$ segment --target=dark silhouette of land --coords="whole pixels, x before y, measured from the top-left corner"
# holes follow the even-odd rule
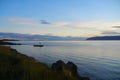
[[[120,36],[98,36],[94,37],[92,37],[85,39],[88,40],[120,40]]]
[[[2,39],[6,39],[10,38],[12,41],[12,39],[15,40],[78,40],[76,41],[80,40],[84,40],[87,38],[83,37],[69,37],[71,36],[65,37],[58,36],[48,35],[33,35],[27,34],[13,33],[6,33],[0,32],[0,38]]]
[[[0,40],[0,45],[23,45],[20,43],[16,43],[4,42],[4,40]],[[6,40],[5,39],[5,41],[6,41]]]
[[[18,52],[14,49],[10,49],[12,48],[6,46],[2,46],[4,44],[8,44],[8,43],[1,41],[0,42],[0,80],[91,80],[87,77],[83,77],[79,75],[77,71],[77,67],[74,63],[70,62],[69,61],[66,65],[62,60],[60,60],[55,63],[53,63],[51,67],[49,67],[44,63],[36,61],[34,58],[30,57],[27,56]],[[2,42],[2,45],[1,44]]]

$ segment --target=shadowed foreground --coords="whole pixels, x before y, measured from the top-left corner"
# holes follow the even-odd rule
[[[55,63],[54,62],[52,66],[51,67],[50,69],[46,64],[39,62],[37,62],[34,58],[26,56],[26,55],[21,54],[15,50],[10,48],[11,47],[0,46],[0,80],[89,80],[89,78],[84,78],[80,76],[79,75],[77,71],[77,67],[74,63],[70,62],[69,61],[66,65],[63,61],[60,60]]]

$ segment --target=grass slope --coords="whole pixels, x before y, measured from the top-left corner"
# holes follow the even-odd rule
[[[63,69],[64,71],[59,73],[55,73],[58,71],[54,71],[45,64],[40,62],[37,62],[34,58],[26,56],[26,55],[20,53],[15,50],[10,48],[11,47],[3,46],[1,46],[1,42],[2,44],[3,45],[7,43],[5,43],[0,41],[0,80],[89,80],[87,79],[79,79],[71,75],[73,74],[68,70],[67,69]]]

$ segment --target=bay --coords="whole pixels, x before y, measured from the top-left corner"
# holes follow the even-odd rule
[[[78,67],[78,72],[83,76],[87,76],[91,78],[91,80],[120,80],[120,41],[12,41],[15,43],[21,43],[26,45],[22,45],[16,46],[18,45],[11,46],[11,47],[24,54],[35,58],[36,60],[47,63],[49,66],[53,63],[58,60],[62,60],[66,62],[69,61],[71,61],[75,63]],[[38,44],[40,42],[44,44],[44,47],[33,47],[34,44]]]

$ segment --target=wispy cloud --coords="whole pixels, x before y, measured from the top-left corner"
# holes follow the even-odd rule
[[[60,22],[52,24],[56,27],[65,27],[70,26],[70,24],[66,22]]]
[[[68,28],[68,30],[72,30],[74,29],[75,31],[75,28],[78,32],[78,30],[82,32],[82,34],[86,34],[85,33],[89,35],[90,34],[99,34],[103,35],[110,34],[120,34],[118,33],[120,30],[117,28],[120,28],[120,22],[112,22],[102,21],[98,21],[82,22],[70,22],[72,23],[68,22],[50,22],[46,20],[42,19],[27,18],[23,18],[19,17],[15,18],[14,17],[12,18],[8,18],[3,21],[5,21],[9,23],[15,24],[18,25],[27,26],[42,27],[40,26],[55,28],[60,28],[60,29],[64,28]]]
[[[11,22],[32,22],[34,20],[31,18],[25,18],[17,17],[15,18],[7,18],[6,20],[10,21]]]
[[[100,34],[120,34],[120,32],[110,31],[105,31]]]
[[[100,30],[106,30],[104,29],[109,30],[113,30],[111,26],[118,26],[116,25],[120,24],[120,22],[111,22],[97,21],[94,21],[90,22],[82,22],[74,24],[73,26],[77,28],[89,29]]]
[[[18,25],[29,26],[38,26],[40,24],[38,23],[33,19],[31,18],[26,18],[16,17],[14,18],[5,18],[4,21],[6,21],[6,22]]]
[[[114,28],[120,28],[120,26],[111,26]]]
[[[10,23],[19,25],[28,26],[35,26],[33,27],[37,26],[46,25],[46,24],[51,25],[51,23],[45,20],[40,20],[32,18],[25,18],[18,17],[14,18],[8,18],[3,20],[6,21]]]
[[[100,36],[115,36],[120,35],[120,32],[114,31],[104,31],[102,32],[101,32]]]
[[[120,28],[120,26],[117,25],[120,25],[120,22],[112,22],[98,21],[92,21],[90,22],[80,22],[72,23],[64,22],[54,23],[53,25],[57,27],[62,27],[75,28],[84,30],[85,29],[96,30],[100,31],[107,30],[115,30],[115,27],[112,26],[116,26],[116,28]]]
[[[45,20],[40,20],[40,23],[43,24],[51,24],[51,23]]]
[[[59,22],[53,23],[49,22],[46,20],[41,20],[30,18],[24,18],[18,17],[16,18],[7,18],[6,21],[8,21],[8,22],[20,25],[31,26],[32,26],[46,25],[47,24],[48,26],[59,27],[64,27],[73,28],[88,29],[103,30],[105,29],[112,30],[116,28],[120,28],[119,24],[120,26],[120,22],[112,22],[98,21],[83,22],[78,22],[74,23],[76,22],[71,23],[67,22]]]

